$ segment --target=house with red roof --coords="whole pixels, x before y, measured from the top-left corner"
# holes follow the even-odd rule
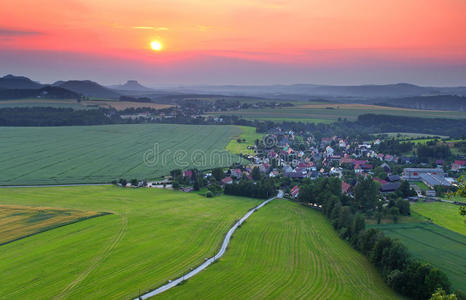
[[[296,199],[299,195],[299,188],[297,185],[293,187],[290,191],[290,195],[294,198]]]
[[[341,183],[341,187],[342,191],[344,194],[348,194],[349,193],[351,189],[351,185],[343,181]]]

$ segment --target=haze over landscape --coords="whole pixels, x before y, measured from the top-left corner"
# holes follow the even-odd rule
[[[0,3],[0,299],[204,299],[259,300],[264,299],[466,300],[466,0],[212,0],[13,0]]]
[[[400,0],[344,0],[337,3],[314,0],[310,1],[253,0],[235,1],[223,0],[214,2],[185,0],[165,1],[131,1],[51,0],[37,1],[4,1],[0,13],[0,63],[2,73],[30,76],[42,82],[76,79],[89,79],[108,85],[135,79],[151,87],[158,87],[162,85],[275,84],[309,83],[326,84],[408,83],[441,86],[466,85],[466,21],[464,14],[466,3],[461,0],[404,1]],[[149,44],[155,40],[163,44],[163,51],[153,52]]]

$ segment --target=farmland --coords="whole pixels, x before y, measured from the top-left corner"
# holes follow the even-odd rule
[[[91,212],[74,210],[58,209],[43,207],[32,207],[13,205],[0,205],[0,245],[6,244],[23,238],[68,224],[96,216],[101,215],[95,212]]]
[[[174,299],[324,299],[394,299],[398,298],[384,283],[377,272],[364,257],[339,238],[336,232],[321,213],[284,200],[275,200],[250,217],[235,235],[225,256],[205,271],[181,285],[160,295],[159,298]]]
[[[443,202],[420,202],[414,203],[411,206],[412,211],[432,220],[436,224],[443,227],[461,234],[466,235],[466,227],[465,218],[459,214],[459,207],[460,206]]]
[[[435,224],[423,223],[410,223],[408,224],[392,224],[374,225],[372,226],[382,231],[392,238],[399,239],[408,249],[410,253],[422,260],[430,263],[444,272],[450,280],[454,288],[459,289],[466,293],[466,279],[464,276],[464,267],[466,264],[466,258],[464,254],[466,251],[466,236],[449,230]]]
[[[240,134],[241,129],[231,126],[171,125],[161,124],[139,124],[137,125],[126,125],[55,127],[8,127],[0,129],[0,185],[7,185],[90,183],[108,182],[120,178],[150,179],[168,174],[171,169],[194,167],[204,169],[216,166],[230,166],[234,161],[239,161],[239,157],[225,150],[232,137]]]
[[[234,221],[260,202],[254,199],[226,196],[207,198],[191,193],[176,192],[160,189],[126,189],[110,186],[89,186],[85,187],[19,188],[3,189],[0,194],[0,204],[72,210],[111,212],[111,214],[71,224],[47,231],[1,246],[0,255],[0,265],[2,298],[34,299],[69,298],[76,299],[127,299],[136,297],[138,293],[158,286],[201,263],[204,257],[211,256],[218,248],[224,235]]]
[[[239,153],[248,154],[253,154],[254,151],[247,148],[247,147],[255,144],[256,139],[261,140],[265,134],[256,133],[256,127],[240,126],[236,126],[242,130],[241,134],[233,138],[226,147],[227,150],[235,154],[241,154]],[[246,140],[238,144],[237,139]]]
[[[223,114],[240,116],[246,119],[266,120],[277,121],[304,121],[316,123],[328,123],[339,119],[356,120],[359,115],[368,113],[415,117],[432,118],[443,118],[462,119],[466,118],[466,112],[442,111],[421,110],[400,108],[386,107],[373,105],[359,104],[305,104],[295,103],[295,106],[292,107],[268,109],[252,109],[236,111],[230,111],[227,113],[212,113],[215,115]]]

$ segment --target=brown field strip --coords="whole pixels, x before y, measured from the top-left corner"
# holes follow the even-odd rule
[[[23,238],[49,230],[66,225],[78,222],[83,220],[108,214],[109,213],[101,213],[93,211],[84,211],[46,207],[34,207],[11,205],[0,205],[0,246],[19,240]]]

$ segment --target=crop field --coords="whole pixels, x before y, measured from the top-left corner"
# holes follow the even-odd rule
[[[231,126],[174,125],[160,124],[139,124],[134,125],[83,126],[63,127],[8,127],[0,128],[0,185],[56,184],[77,183],[97,183],[108,182],[120,178],[133,179],[149,179],[168,174],[171,169],[195,167],[205,169],[217,166],[229,166],[234,162],[238,162],[240,158],[225,149],[231,138],[240,134],[241,129]]]
[[[235,154],[254,154],[254,150],[246,149],[250,146],[254,145],[256,140],[257,139],[261,140],[263,138],[264,134],[257,133],[255,127],[241,126],[235,126],[242,130],[241,134],[237,136],[233,137],[233,138],[226,147],[227,150]],[[238,143],[237,140],[238,138],[247,140],[244,142]]]
[[[158,296],[162,299],[398,299],[397,295],[386,286],[378,273],[364,257],[339,238],[336,232],[321,213],[285,200],[275,200],[250,217],[235,234],[225,256],[206,270],[182,284]]]
[[[59,227],[64,225],[101,215],[95,212],[49,208],[45,207],[33,207],[13,205],[0,205],[0,246],[32,235]]]
[[[443,111],[421,110],[389,107],[361,104],[340,104],[328,103],[326,104],[298,104],[293,107],[278,108],[272,109],[252,109],[236,111],[229,111],[227,115],[236,115],[248,119],[266,120],[281,121],[285,120],[290,121],[292,120],[319,123],[328,123],[339,119],[356,120],[359,115],[368,113],[415,117],[434,118],[443,118],[462,119],[466,118],[466,112]],[[225,113],[211,113],[215,115],[226,114]]]
[[[419,202],[411,204],[411,210],[427,218],[431,219],[433,223],[466,236],[466,224],[465,222],[466,218],[459,214],[459,207],[460,206],[443,202]]]
[[[373,227],[377,228],[393,238],[398,239],[405,245],[412,254],[422,260],[430,263],[446,273],[452,284],[455,288],[466,292],[466,278],[464,275],[466,263],[466,236],[449,230],[435,224],[423,223],[412,223],[408,224],[395,224],[373,225]]]
[[[232,223],[261,201],[255,199],[227,196],[208,198],[192,193],[177,192],[160,189],[144,189],[120,188],[112,186],[9,188],[0,192],[0,205],[21,205],[31,207],[46,207],[56,209],[111,212],[110,214],[60,227],[0,246],[0,289],[2,298],[33,299],[132,299],[142,292],[156,287],[180,275],[187,270],[202,263],[204,257],[213,256]]]

